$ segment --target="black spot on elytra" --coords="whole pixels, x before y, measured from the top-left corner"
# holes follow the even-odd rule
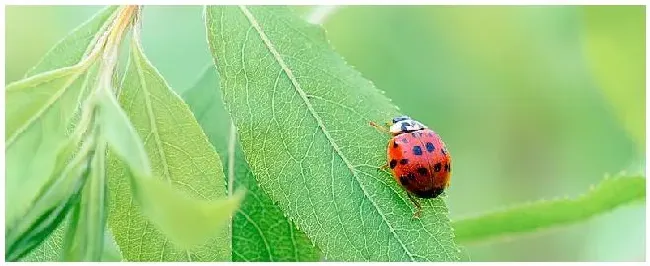
[[[408,143],[408,139],[407,138],[403,138],[401,139],[402,143]]]
[[[426,146],[427,151],[431,153],[432,152],[435,150],[435,146],[430,142],[428,142],[427,141]]]
[[[444,190],[444,188],[433,188],[433,189],[422,191],[414,191],[414,194],[419,197],[422,198],[435,198],[439,196]]]
[[[418,173],[423,176],[427,175],[428,171],[426,168],[422,167],[421,167],[417,169]]]
[[[401,184],[405,186],[409,184],[409,181],[407,176],[401,176],[400,179]]]
[[[409,174],[404,175],[399,178],[402,185],[406,186],[407,185],[415,179],[415,175],[413,173],[409,173]]]
[[[413,147],[413,152],[414,154],[420,156],[418,155],[422,155],[422,150],[420,146],[417,145]]]
[[[445,171],[449,172],[451,168],[450,169],[450,164],[445,164]]]
[[[394,169],[397,163],[398,162],[394,159],[392,159],[389,164],[391,165],[389,165],[391,169]]]
[[[401,159],[399,163],[402,165],[404,165],[408,164],[409,160],[405,158]]]
[[[442,167],[441,163],[436,163],[434,166],[434,170],[435,172],[439,172],[440,171]]]
[[[407,176],[410,181],[412,181],[417,177],[412,173],[408,173]]]
[[[393,141],[393,148],[397,148],[398,146],[398,145],[397,141]]]

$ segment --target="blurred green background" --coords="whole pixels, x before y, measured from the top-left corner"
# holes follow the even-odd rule
[[[355,6],[338,8],[324,24],[332,45],[353,66],[382,90],[407,114],[425,123],[440,133],[450,149],[455,165],[448,201],[452,219],[481,213],[526,201],[578,195],[601,180],[606,173],[614,174],[623,170],[633,173],[645,173],[645,8],[638,6],[509,6],[458,7],[444,6],[408,7],[386,6],[379,7]],[[637,205],[619,209],[586,222],[511,239],[465,246],[473,261],[645,261],[645,205]],[[181,92],[190,87],[204,68],[211,63],[204,31],[201,7],[151,6],[144,9],[143,44],[146,53],[176,91]],[[95,6],[24,7],[9,6],[6,10],[6,84],[17,80],[64,35],[102,7]],[[297,12],[308,15],[310,7],[296,7]]]

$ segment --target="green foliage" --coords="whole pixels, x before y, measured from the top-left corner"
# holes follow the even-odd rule
[[[160,180],[152,178],[144,146],[123,111],[110,92],[117,49],[123,32],[133,21],[134,7],[120,8],[116,16],[111,8],[105,9],[62,41],[48,54],[34,70],[63,67],[30,77],[7,86],[8,114],[6,149],[11,161],[21,159],[25,162],[16,161],[9,170],[8,179],[15,194],[7,195],[17,202],[15,212],[9,211],[12,222],[7,223],[6,259],[10,261],[20,260],[35,261],[51,260],[82,261],[120,260],[120,252],[112,246],[113,239],[105,230],[107,194],[106,187],[106,141],[119,153],[130,167],[127,171],[136,174],[131,183],[135,200],[142,208],[144,213],[179,245],[205,242],[219,231],[226,236],[224,224],[241,201],[243,192],[231,198],[212,202],[190,198]],[[221,173],[219,159],[208,145],[203,145],[208,151],[212,151],[215,173]],[[39,245],[43,247],[24,259],[26,254]],[[79,60],[74,66],[64,66],[70,60]],[[135,64],[142,64],[145,57],[139,56]],[[199,171],[211,168],[194,164]],[[112,18],[109,28],[102,19]],[[201,133],[199,125],[194,121],[195,132]],[[191,119],[191,112],[185,107],[185,116]],[[227,241],[221,241],[219,247],[228,247]],[[152,83],[157,80],[147,77],[146,81]],[[164,139],[166,146],[175,143]],[[68,129],[73,127],[72,134],[68,136]],[[99,59],[98,72],[94,65]],[[218,184],[218,177],[210,182]],[[175,102],[183,104],[178,96]],[[62,224],[67,215],[69,222]],[[112,159],[113,164],[122,162]]]
[[[385,145],[389,138],[369,125],[370,121],[386,121],[398,114],[397,109],[369,82],[348,66],[329,46],[321,29],[305,22],[286,8],[274,7],[208,7],[206,13],[208,39],[220,75],[225,104],[231,115],[238,130],[245,156],[259,184],[279,206],[321,249],[328,260],[343,261],[455,261],[459,258],[443,199],[425,201],[422,219],[413,219],[414,208],[403,190],[388,173],[380,171],[379,167],[385,163]]]
[[[104,250],[104,232],[107,216],[107,195],[105,166],[106,144],[101,142],[95,150],[91,158],[89,158],[88,171],[89,176],[81,193],[80,198],[69,217],[69,229],[66,234],[63,258],[64,261],[100,261]]]
[[[81,190],[87,180],[91,149],[93,141],[88,139],[68,164],[62,164],[61,161],[68,158],[77,142],[70,140],[64,147],[59,154],[57,161],[58,166],[53,173],[52,177],[47,183],[43,185],[38,195],[21,218],[20,222],[12,227],[8,227],[6,238],[7,245],[5,250],[8,261],[17,261],[38,245],[61,223],[70,209],[77,204]]]
[[[67,225],[64,220],[50,235],[43,243],[20,260],[22,262],[52,262],[62,260],[63,246]],[[118,262],[122,261],[122,256],[112,234],[109,230],[105,230],[104,233],[104,252],[103,250],[101,261],[110,262]]]
[[[147,154],[140,138],[127,116],[114,98],[107,95],[98,100],[100,110],[98,119],[101,126],[103,137],[111,148],[111,151],[121,158],[120,159],[128,163],[130,168],[134,175],[139,176],[150,176],[152,171]],[[105,88],[102,92],[108,92]]]
[[[573,199],[546,200],[524,204],[507,209],[474,217],[459,220],[452,223],[456,234],[456,241],[463,243],[475,242],[498,237],[512,237],[518,234],[537,231],[548,228],[586,220],[596,215],[608,212],[618,207],[633,203],[637,203],[645,200],[646,179],[642,176],[619,176],[611,178],[607,178],[595,187],[583,195]]]
[[[34,198],[34,192],[41,189],[53,170],[52,178],[60,177],[77,144],[71,141],[64,145],[68,126],[79,104],[80,91],[86,88],[90,74],[84,72],[94,60],[83,60],[84,56],[90,56],[93,45],[99,38],[99,32],[107,27],[108,18],[115,15],[117,7],[107,7],[72,32],[51,49],[26,75],[31,77],[6,86],[6,105],[7,119],[6,123],[7,187],[7,199],[13,203],[7,206],[7,226],[11,227],[14,211],[28,210],[29,206],[24,205]],[[62,237],[49,237],[49,232],[44,232],[42,236],[46,239],[46,243],[39,246],[26,260],[35,261],[60,258],[60,252],[39,250],[62,246]],[[61,223],[55,233],[62,235],[64,230]],[[59,187],[51,188],[66,191],[67,183]],[[56,204],[57,201],[46,201],[45,204]],[[33,204],[31,211],[37,211]],[[16,133],[9,137],[10,133]]]
[[[645,199],[645,176],[619,176],[607,179],[581,197],[530,203],[452,222],[448,218],[447,195],[423,202],[422,218],[413,218],[414,209],[405,192],[381,166],[385,164],[385,146],[389,136],[368,125],[372,122],[382,123],[401,113],[393,103],[334,52],[322,28],[308,23],[289,7],[205,7],[205,28],[213,61],[194,86],[179,97],[147,57],[140,43],[143,15],[139,6],[106,6],[62,39],[20,80],[6,85],[6,191],[5,261],[356,261],[472,261],[471,253],[462,244],[519,235],[578,222]],[[584,8],[585,46],[596,81],[641,149],[645,142],[642,118],[643,58],[643,13],[641,9]],[[410,85],[430,87],[428,72],[435,67],[437,80],[445,75],[435,53],[423,55],[422,50],[442,50],[445,45],[421,32],[429,30],[417,17],[430,11],[410,12],[405,35],[382,34],[386,39],[363,52],[395,53],[400,59],[377,67],[370,77],[384,70],[396,75],[374,77],[384,88],[405,85],[393,76],[418,76]],[[513,42],[531,47],[546,36],[519,41],[515,34],[494,38],[470,23],[448,9],[445,16],[435,16],[438,22],[452,21],[465,31],[446,32],[443,39],[482,40],[485,49],[473,49],[475,41],[465,41],[483,66],[508,54],[510,47],[501,43]],[[543,85],[530,78],[545,74],[537,66],[513,71],[499,67],[493,84],[511,84],[507,88]],[[535,49],[521,49],[512,56],[519,66],[539,56]],[[489,27],[511,27],[514,16],[503,16],[497,9]],[[377,18],[374,10],[371,15],[383,24],[367,23],[380,34],[395,21]],[[415,36],[420,40],[395,49],[390,41]],[[398,97],[430,103],[429,97],[414,98],[423,91],[412,90]],[[459,105],[451,109],[443,104],[426,109],[429,114],[465,108]],[[622,20],[626,30],[612,27],[604,18]],[[466,158],[458,156],[460,172],[470,167]],[[453,137],[463,141],[477,132],[467,131]],[[435,88],[436,95],[451,96],[453,91]],[[517,88],[512,95],[543,98],[543,94],[529,96]],[[498,141],[511,141],[508,134],[499,134]],[[473,97],[484,98],[493,90],[485,90]]]
[[[187,106],[169,87],[162,77],[146,58],[139,43],[139,34],[134,34],[131,45],[131,52],[125,76],[119,91],[119,102],[142,140],[151,165],[153,177],[142,175],[118,160],[111,153],[109,160],[110,189],[113,193],[109,222],[124,257],[130,261],[229,261],[231,257],[229,227],[225,226],[231,215],[237,208],[242,195],[238,194],[227,200],[219,200],[227,195],[220,159],[212,147]],[[192,196],[185,197],[173,191],[171,187]]]
[[[267,262],[290,261],[319,261],[321,252],[311,242],[303,232],[297,229],[295,225],[285,217],[281,210],[257,184],[255,177],[249,168],[240,145],[232,128],[232,120],[224,108],[219,85],[219,78],[214,66],[209,66],[194,86],[183,93],[183,99],[189,106],[212,144],[221,156],[224,166],[224,172],[233,183],[233,190],[243,189],[247,190],[247,196],[232,221],[232,261],[263,261]]]
[[[42,74],[8,85],[6,89],[6,143],[5,149],[7,158],[6,165],[6,198],[13,203],[7,206],[6,213],[7,226],[12,227],[19,222],[20,217],[27,211],[38,193],[56,166],[56,157],[66,138],[66,124],[71,117],[75,106],[74,102],[79,92],[77,85],[77,90],[68,90],[70,83],[80,76],[81,67],[72,67]]]

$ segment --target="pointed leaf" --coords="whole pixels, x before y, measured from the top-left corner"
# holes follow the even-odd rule
[[[224,100],[238,130],[245,156],[259,184],[290,218],[321,248],[327,260],[344,261],[458,261],[459,251],[453,240],[453,236],[443,198],[423,201],[423,214],[421,219],[413,219],[414,209],[405,192],[388,173],[378,170],[386,161],[386,144],[390,137],[369,126],[369,121],[384,122],[399,114],[394,106],[368,81],[350,67],[330,48],[321,28],[307,23],[285,7],[241,7],[211,6],[206,9],[206,24],[209,44],[220,74]]]
[[[142,176],[131,176],[129,170],[110,152],[109,157],[109,188],[111,192],[109,225],[113,231],[125,259],[131,261],[230,261],[231,257],[229,220],[229,216],[222,216],[226,212],[233,211],[230,204],[238,198],[225,200],[226,190],[224,177],[220,160],[187,106],[169,87],[163,78],[145,57],[135,35],[131,47],[131,54],[124,79],[120,89],[119,102],[142,140],[152,167],[152,177]],[[196,233],[202,231],[213,240],[201,246],[189,250],[180,246],[192,242],[185,237],[196,237]],[[172,189],[184,192],[189,198],[180,198]],[[216,220],[191,220],[197,217],[211,217]],[[178,236],[184,231],[177,231],[182,223],[187,236]],[[164,181],[172,187],[160,185],[156,180]],[[145,213],[149,219],[142,216],[141,211]],[[203,216],[196,211],[204,211]],[[219,231],[212,234],[216,227]]]
[[[511,236],[523,233],[532,232],[556,226],[560,226],[588,219],[595,215],[605,213],[621,206],[644,201],[646,192],[645,177],[639,176],[621,176],[605,179],[597,186],[579,197],[571,199],[562,199],[529,203],[498,211],[460,220],[453,222],[453,226],[456,230],[456,240],[461,243],[468,243],[493,239],[494,238]]]
[[[294,224],[285,217],[281,210],[259,187],[243,156],[239,143],[229,128],[231,124],[231,118],[224,108],[219,85],[219,79],[214,66],[210,66],[195,85],[184,92],[183,97],[191,109],[205,133],[218,152],[224,165],[224,173],[229,178],[231,173],[234,180],[234,190],[242,188],[246,189],[248,195],[244,200],[240,209],[233,218],[232,229],[232,247],[233,261],[318,261],[320,257],[320,252],[311,242],[304,233],[298,230]],[[232,170],[228,163],[234,158]]]

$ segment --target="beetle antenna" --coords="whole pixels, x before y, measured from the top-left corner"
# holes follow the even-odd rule
[[[387,128],[383,126],[379,125],[376,123],[372,121],[369,122],[370,126],[374,127],[379,130],[383,132],[384,133],[389,133],[389,132],[388,128]]]

